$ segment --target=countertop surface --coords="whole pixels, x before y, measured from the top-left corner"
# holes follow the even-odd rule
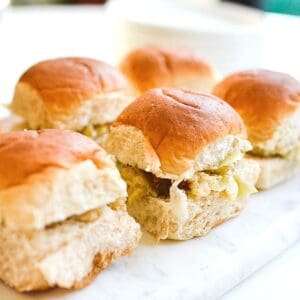
[[[0,102],[5,103],[10,102],[15,82],[24,70],[33,63],[42,59],[60,56],[89,56],[102,59],[114,63],[111,53],[112,36],[109,30],[109,20],[101,8],[92,6],[67,8],[68,7],[52,7],[48,9],[38,7],[32,8],[18,8],[7,11],[0,19]],[[300,287],[298,282],[300,277],[300,242],[296,244],[222,297],[227,300],[240,299],[300,299]],[[262,64],[259,66],[289,72],[300,80],[300,63],[299,59],[300,47],[299,43],[300,29],[300,21],[296,18],[273,15],[265,16],[264,35],[265,33]]]

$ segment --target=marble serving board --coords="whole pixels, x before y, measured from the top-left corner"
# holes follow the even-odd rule
[[[176,299],[180,300],[189,299],[211,300],[219,297],[264,265],[300,238],[300,176],[269,191],[261,192],[251,197],[245,211],[238,217],[227,222],[213,230],[205,237],[183,242],[165,241],[158,243],[149,235],[144,233],[140,247],[132,256],[118,260],[100,274],[92,284],[84,289],[72,292],[56,289],[49,292],[23,294],[19,294],[1,284],[0,285],[0,300],[10,300],[37,299],[42,300],[65,299],[72,300],[129,299]]]

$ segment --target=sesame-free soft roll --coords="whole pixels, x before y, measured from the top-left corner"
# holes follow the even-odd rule
[[[159,239],[173,239],[184,240],[204,235],[214,227],[239,214],[245,205],[245,200],[248,195],[256,191],[255,186],[259,171],[257,163],[244,159],[244,153],[250,150],[251,146],[247,139],[244,125],[238,114],[225,102],[214,96],[195,93],[179,89],[164,88],[150,90],[136,100],[125,109],[113,125],[104,146],[109,152],[116,156],[121,174],[128,186],[128,199],[127,203],[128,211],[144,228]]]
[[[127,81],[120,71],[105,63],[94,59],[86,58],[59,58],[50,60],[43,61],[32,66],[23,74],[17,83],[14,96],[13,101],[10,107],[12,112],[22,117],[25,123],[24,127],[28,129],[54,128],[59,129],[67,129],[81,132],[97,140],[107,133],[110,123],[114,121],[122,110],[131,102],[132,98],[129,92],[129,86]]]
[[[127,213],[125,204],[126,194],[126,184],[121,178],[118,170],[105,152],[93,141],[78,133],[53,129],[37,131],[17,131],[0,135],[0,279],[10,286],[20,291],[44,290],[51,287],[78,288],[85,286],[103,269],[112,261],[131,252],[137,245],[141,235],[139,225]]]
[[[257,184],[258,189],[266,189],[286,180],[300,172],[300,82],[286,74],[265,70],[250,70],[233,74],[227,77],[215,87],[213,93],[227,102],[239,113],[247,127],[249,139],[253,146],[249,156],[260,164],[261,168],[261,174]]]
[[[217,80],[217,75],[215,70],[210,64],[197,54],[186,50],[180,49],[164,48],[156,46],[146,46],[132,50],[126,55],[121,63],[120,68],[127,77],[135,94],[139,95],[149,89],[163,86],[183,88],[189,89],[198,92],[210,92]]]

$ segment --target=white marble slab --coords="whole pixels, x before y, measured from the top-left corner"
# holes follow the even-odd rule
[[[140,247],[131,257],[122,259],[116,262],[106,270],[88,287],[79,291],[73,292],[58,290],[43,293],[20,295],[0,284],[0,300],[6,300],[37,299],[41,300],[64,299],[72,300],[85,299],[89,300],[110,299],[193,299],[210,300],[219,297],[269,261],[293,243],[300,238],[300,177],[298,177],[269,191],[259,193],[249,199],[249,204],[242,215],[214,229],[210,234],[203,238],[184,242],[167,241],[156,244],[152,237],[145,233]]]

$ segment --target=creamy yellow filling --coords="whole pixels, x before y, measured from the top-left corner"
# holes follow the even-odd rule
[[[248,170],[249,166],[242,166],[243,161],[237,163],[232,167],[223,167],[219,169],[212,172],[198,172],[189,180],[190,188],[187,193],[189,198],[196,199],[207,196],[212,192],[217,192],[222,193],[223,197],[230,199],[235,199],[241,197],[245,197],[255,192],[256,192],[255,181],[248,178],[247,172],[251,172],[251,170]]]
[[[88,223],[96,221],[101,215],[102,211],[102,207],[98,207],[98,208],[93,209],[84,213],[80,215],[73,216],[69,219],[76,221],[86,223]],[[116,211],[119,210],[126,210],[125,200],[120,198],[118,199],[117,199],[113,202],[107,205],[111,208],[111,209]]]
[[[88,223],[96,221],[100,216],[101,214],[102,209],[101,208],[97,208],[92,210],[91,210],[83,214],[76,216],[71,217],[72,220],[80,222]]]
[[[233,176],[229,175],[213,175],[207,174],[203,172],[199,172],[201,173],[196,174],[193,178],[188,181],[190,186],[190,187],[187,191],[188,198],[197,199],[208,196],[212,191],[222,193],[230,199],[235,199],[238,194],[238,186]]]
[[[217,192],[221,194],[223,198],[232,200],[241,197],[245,197],[256,191],[254,184],[255,184],[255,180],[250,180],[247,172],[252,172],[247,165],[243,165],[243,163],[237,162],[230,166],[224,166],[217,170],[200,172],[195,173],[190,179],[181,181],[178,185],[178,188],[184,191],[187,195],[188,199],[192,200],[206,197],[213,192]],[[133,167],[121,165],[120,168],[121,175],[128,185],[128,199],[129,203],[147,197],[158,197],[169,201],[170,196],[169,191],[174,182],[170,180],[157,178],[153,175]]]
[[[101,218],[102,210],[103,206],[88,211],[84,213],[79,215],[75,215],[67,219],[69,220],[73,220],[79,222],[86,223],[90,223],[96,221],[100,216]],[[114,201],[114,202],[107,204],[111,209],[117,211],[121,211],[119,210],[125,211],[126,209],[125,199],[123,198],[119,198]],[[47,228],[51,228],[63,223],[65,221],[63,221],[54,223],[48,225]]]
[[[152,187],[147,177],[147,173],[139,169],[132,167],[119,164],[119,168],[122,178],[126,181],[127,185],[128,199],[126,200],[130,203],[149,196],[156,197],[157,197],[157,193],[155,191]]]
[[[83,128],[80,132],[88,137],[93,139],[95,140],[99,139],[108,133],[109,133],[110,125],[109,123],[105,123],[107,124],[97,125],[89,125]],[[13,126],[12,129],[14,131],[21,130],[30,129],[30,127],[28,123],[24,122],[20,122]]]
[[[84,128],[81,132],[83,134],[90,138],[91,138],[97,141],[98,140],[100,139],[109,132],[109,128],[110,128],[109,124],[104,124],[100,125],[89,125]]]
[[[250,153],[255,156],[258,156],[266,158],[273,158],[277,157],[285,159],[293,159],[300,160],[300,142],[291,150],[287,152],[283,150],[286,150],[284,149],[276,149],[276,151],[270,151],[266,149],[259,147],[254,146],[253,150]]]

